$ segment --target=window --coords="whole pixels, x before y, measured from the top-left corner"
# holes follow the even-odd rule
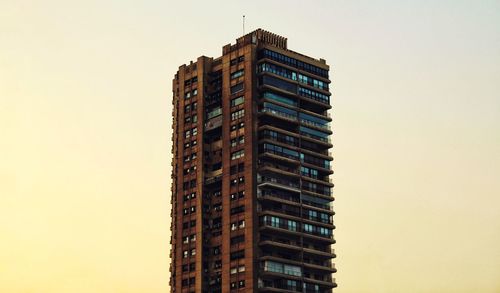
[[[285,264],[273,261],[265,261],[264,264],[264,271],[274,272],[279,273],[281,273],[294,276],[302,276],[302,272],[301,267],[292,265]]]
[[[245,70],[241,69],[237,71],[236,71],[232,73],[231,73],[230,77],[231,79],[235,79],[240,77],[244,75],[244,71]]]
[[[184,97],[185,99],[189,99],[191,96],[191,92],[186,92],[188,93],[185,93]]]
[[[232,215],[244,212],[245,208],[245,207],[246,206],[242,205],[237,207],[231,208],[230,213]]]
[[[297,85],[294,83],[288,82],[278,78],[266,75],[261,77],[260,81],[260,85],[267,85],[271,86],[276,87],[285,91],[291,92],[292,93],[296,93],[297,89]]]
[[[244,117],[245,112],[244,109],[240,109],[242,110],[235,111],[231,113],[231,121],[233,121]]]
[[[196,127],[192,129],[192,135],[195,136],[197,135],[197,127]]]
[[[231,153],[231,160],[239,159],[240,158],[244,157],[244,149]]]
[[[237,106],[243,103],[244,101],[244,96],[239,96],[239,97],[232,99],[230,103],[231,107]]]
[[[184,250],[183,253],[183,258],[187,258],[189,254],[188,250]]]
[[[233,193],[231,194],[230,197],[231,200],[235,200],[243,198],[244,196],[245,191],[239,191],[241,192]]]
[[[304,176],[310,177],[316,179],[318,178],[318,170],[306,167],[301,167],[301,174]]]
[[[243,129],[244,127],[244,122],[239,122],[241,123],[231,125],[231,131],[233,131],[239,129]]]
[[[184,136],[185,138],[189,138],[191,134],[191,131],[190,130],[186,130]]]
[[[330,102],[329,96],[322,93],[317,92],[306,88],[300,87],[298,89],[299,95],[304,97],[316,100],[323,103],[329,104]]]
[[[185,123],[190,123],[191,121],[191,117],[189,116],[188,115],[185,119]]]
[[[217,246],[213,248],[213,255],[219,255],[221,252],[221,247],[219,246]]]
[[[197,115],[193,115],[192,118],[192,122],[195,123],[199,120],[197,120]]]
[[[312,233],[313,229],[313,226],[309,224],[304,224],[303,226],[304,232],[311,233]]]
[[[265,49],[258,53],[260,58],[268,58],[279,62],[287,65],[293,67],[303,70],[322,77],[328,78],[328,70],[324,69],[318,67],[298,60],[284,55],[267,49]]]
[[[231,231],[235,231],[235,230],[244,228],[245,226],[245,221],[243,220],[242,220],[235,222],[231,223]]]
[[[274,101],[282,103],[293,106],[297,106],[297,102],[294,100],[288,97],[281,95],[269,92],[264,92],[263,94],[263,98],[269,99]]]
[[[214,262],[214,268],[217,269],[222,268],[222,261],[220,260],[218,260]]]
[[[192,96],[196,96],[198,92],[197,89],[194,89],[192,92]]]
[[[186,113],[191,111],[191,105],[186,105],[184,108],[184,112],[186,112]]]
[[[244,86],[243,87],[243,83],[239,83],[235,85],[230,88],[230,90],[231,94],[232,94],[242,91]]]
[[[190,250],[190,254],[191,256],[195,256],[196,254],[196,249],[194,248]]]
[[[238,250],[240,251],[232,252],[230,255],[230,260],[234,260],[244,258],[244,250]]]
[[[244,183],[245,180],[243,175],[242,177],[238,177],[238,178],[231,179],[230,184],[232,186],[237,185],[239,183]]]
[[[295,72],[280,66],[274,64],[268,63],[263,63],[259,65],[258,64],[257,70],[259,73],[264,72],[269,72],[289,79],[296,80],[297,80],[297,75]]]
[[[238,283],[238,288],[244,288],[245,286],[245,280],[240,280]]]
[[[245,241],[245,237],[244,235],[240,235],[238,236],[232,237],[230,240],[230,244],[232,245],[244,242]]]
[[[240,163],[237,165],[232,165],[230,169],[231,176],[232,175],[233,175],[237,173],[241,173],[241,172],[245,171],[245,163]]]
[[[221,107],[217,107],[213,109],[207,113],[207,119],[209,119],[222,115],[222,109]]]
[[[245,140],[244,141],[244,136],[239,136],[239,137],[232,139],[231,138],[230,144],[231,142],[231,147],[234,147],[240,144],[244,144]]]

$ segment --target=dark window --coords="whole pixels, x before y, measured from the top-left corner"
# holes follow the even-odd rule
[[[242,205],[237,207],[231,208],[230,213],[232,215],[244,212],[245,208],[245,207],[246,206]]]
[[[240,235],[238,236],[232,237],[230,241],[231,245],[244,242],[245,241],[245,237],[244,235]]]
[[[238,250],[240,251],[232,252],[230,255],[230,260],[234,260],[244,258],[244,250]]]
[[[238,83],[240,84],[237,84],[231,87],[230,90],[231,94],[233,94],[243,90],[243,83]]]

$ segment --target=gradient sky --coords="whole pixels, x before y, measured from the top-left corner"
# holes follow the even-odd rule
[[[232,43],[242,34],[241,17],[245,13],[247,32],[260,27],[287,37],[290,49],[327,60],[332,69],[335,186],[337,292],[500,292],[500,1],[198,1],[138,1],[112,0],[64,1],[0,1],[0,293],[97,293],[168,292],[171,82],[178,66],[202,55],[218,57],[224,44]]]

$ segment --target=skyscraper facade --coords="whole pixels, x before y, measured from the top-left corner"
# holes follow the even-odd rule
[[[332,275],[336,270],[333,263],[335,254],[331,247],[335,241],[333,237],[332,170],[330,114],[329,67],[323,59],[315,59],[287,49],[287,38],[259,29],[237,39],[235,44],[224,45],[220,58],[200,57],[194,62],[180,66],[173,80],[173,124],[171,272],[171,292],[307,292],[322,293],[331,292],[336,285]]]

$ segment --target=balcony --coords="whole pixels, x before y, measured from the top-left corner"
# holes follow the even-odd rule
[[[317,183],[312,183],[304,181],[302,185],[302,191],[309,193],[311,193],[314,195],[318,195],[325,199],[326,196],[326,199],[331,201],[335,200],[334,199],[330,197],[332,196],[331,187],[315,184]]]
[[[266,156],[282,160],[286,162],[292,163],[299,164],[298,159],[299,161],[299,154],[297,151],[284,147],[282,147],[277,145],[266,143],[264,143],[259,146],[259,152],[260,156]]]
[[[325,261],[317,261],[311,260],[305,261],[304,259],[304,268],[307,268],[315,271],[322,272],[329,272],[334,273],[337,271],[333,262],[329,260]]]
[[[331,187],[334,187],[333,180],[333,179],[328,177],[325,179],[318,178],[314,178],[309,176],[306,176],[302,175],[301,178],[313,183],[323,184],[323,185]]]
[[[207,120],[207,122],[205,122],[205,131],[210,131],[217,128],[222,126],[222,116],[218,116],[211,119]]]
[[[298,138],[294,136],[284,134],[273,130],[265,129],[259,133],[259,140],[270,140],[270,141],[282,143],[288,145],[297,147],[298,145]]]
[[[277,164],[275,164],[268,162],[264,162],[260,164],[259,165],[258,170],[262,172],[260,173],[264,173],[267,171],[284,175],[289,176],[299,177],[299,172],[297,168],[293,168]]]
[[[309,247],[303,246],[304,255],[313,255],[317,256],[317,255],[331,258],[335,258],[336,257],[335,252],[336,251],[329,246],[323,249],[316,247],[313,246]]]
[[[286,108],[269,103],[265,102],[264,105],[259,112],[262,113],[281,118],[287,120],[288,122],[297,123],[298,121],[297,114],[296,112],[291,110],[286,111],[288,110]]]
[[[337,286],[335,282],[335,279],[330,275],[332,274],[328,274],[323,276],[310,277],[306,277],[305,276],[304,281],[311,284],[315,284],[324,286],[332,288]],[[320,291],[307,291],[307,289],[306,288],[306,292],[322,292]]]
[[[296,193],[295,195],[277,190],[271,189],[260,189],[260,187],[257,191],[257,197],[259,198],[275,200],[278,199],[279,202],[285,201],[285,203],[298,205],[299,203],[300,205],[300,198]]]
[[[205,184],[211,184],[222,180],[222,169],[220,169],[210,172],[208,172],[205,177]]]
[[[280,188],[285,190],[292,191],[299,193],[300,192],[299,188],[299,184],[297,183],[282,179],[278,178],[263,176],[258,176],[257,182],[259,187],[271,186],[274,187]]]

